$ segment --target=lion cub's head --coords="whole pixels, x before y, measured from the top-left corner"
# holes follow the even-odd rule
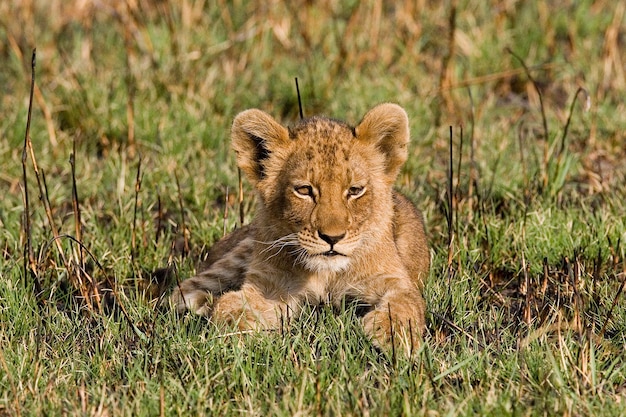
[[[312,271],[340,271],[365,258],[381,243],[393,245],[392,228],[393,205],[392,200],[392,185],[406,159],[409,134],[408,118],[404,110],[396,104],[381,104],[369,111],[355,128],[339,121],[318,117],[307,119],[290,128],[284,127],[267,114],[255,109],[244,111],[235,118],[232,129],[232,146],[237,155],[237,163],[258,192],[261,202],[255,223],[258,237],[267,247],[268,258],[278,255],[291,257],[291,264],[296,263]]]

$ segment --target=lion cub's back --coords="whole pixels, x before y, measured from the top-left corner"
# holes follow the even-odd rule
[[[255,229],[253,225],[246,225],[236,229],[231,232],[218,241],[210,248],[206,260],[202,262],[201,268],[202,270],[207,269],[213,265],[214,263],[231,255],[234,249],[243,241],[248,238],[254,239]]]
[[[427,279],[430,263],[430,255],[429,250],[422,213],[418,210],[409,199],[400,193],[394,191],[393,195],[394,209],[394,219],[393,223],[394,231],[394,239],[401,258],[412,279],[422,288]]]

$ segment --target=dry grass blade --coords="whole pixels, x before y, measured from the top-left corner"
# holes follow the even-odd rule
[[[614,310],[620,297],[626,286],[626,271],[622,273],[623,277],[622,276],[621,284],[613,300],[610,308],[607,314],[602,327],[599,333],[599,338],[604,337],[608,324],[611,320],[613,315]]]
[[[528,67],[528,69],[511,69],[470,78],[456,82],[448,86],[445,90],[451,90],[490,83],[510,78],[521,74],[525,74],[527,70],[532,71],[544,71],[556,69],[559,65],[552,63],[546,63]],[[441,88],[430,94],[441,94]]]
[[[579,87],[576,92],[573,99],[569,109],[568,117],[565,125],[561,139],[561,144],[560,149],[558,153],[559,157],[564,152],[565,148],[565,144],[568,132],[569,127],[573,113],[575,104],[576,104],[578,97],[581,93],[585,95],[585,110],[588,110],[591,106],[589,93],[585,88]]]
[[[455,235],[459,238],[459,208],[461,197],[461,192],[460,188],[461,184],[461,173],[463,153],[463,145],[464,141],[463,130],[463,126],[460,126],[460,135],[458,155],[457,170],[456,174],[457,178],[456,183],[454,194],[454,202],[456,206],[455,227]]]
[[[96,266],[102,273],[108,286],[107,290],[111,291],[112,294],[124,317],[135,333],[141,340],[146,341],[147,337],[135,324],[121,300],[116,284],[110,277],[108,273],[104,267],[85,245],[72,236],[63,234],[53,238],[45,245],[48,246],[53,241],[64,239],[68,239],[79,245],[84,252],[90,257]],[[99,295],[97,288],[94,288],[94,293]]]
[[[132,226],[131,239],[131,262],[135,263],[134,262],[137,253],[136,232],[136,227],[138,207],[140,203],[139,195],[141,188],[141,167],[142,159],[140,155],[137,167],[137,171],[136,175],[135,188],[134,205]]]
[[[35,290],[38,298],[42,291],[37,272],[36,264],[32,248],[31,233],[31,225],[29,199],[26,162],[27,160],[28,149],[32,147],[30,140],[30,131],[32,111],[33,95],[35,84],[36,50],[35,48],[32,53],[31,76],[30,94],[27,121],[22,156],[21,160],[22,164],[24,209],[24,219],[23,224],[24,228],[25,242],[23,257],[24,278],[30,276],[34,279]]]
[[[25,276],[32,276],[35,283],[35,290],[37,294],[37,298],[40,303],[39,297],[42,293],[42,288],[38,276],[38,263],[35,259],[32,249],[30,215],[30,210],[28,198],[26,162],[28,152],[34,169],[41,199],[43,203],[50,229],[51,229],[58,252],[67,271],[69,276],[74,278],[72,283],[77,287],[88,304],[89,308],[93,309],[89,290],[83,285],[80,272],[75,275],[71,272],[74,271],[71,262],[66,257],[59,239],[59,234],[53,218],[51,206],[48,195],[48,190],[45,178],[45,173],[39,169],[30,137],[30,124],[31,120],[33,95],[35,84],[36,50],[33,50],[32,61],[32,67],[31,90],[29,102],[29,108],[22,160],[23,177],[24,185],[25,221],[24,223],[26,239],[26,247],[24,251],[24,259]],[[74,173],[74,158],[72,154],[70,161],[72,165],[74,210],[77,214],[77,196]],[[30,275],[28,272],[28,266],[26,260],[27,256],[30,264]],[[92,287],[95,292],[95,287],[89,278]],[[80,226],[76,226],[78,231],[80,235]],[[95,299],[99,301],[98,294]],[[85,270],[81,267],[79,271]]]
[[[507,47],[506,51],[514,57],[523,67],[526,75],[531,82],[539,97],[541,115],[544,134],[544,142],[543,163],[542,167],[543,171],[542,176],[543,190],[547,189],[548,183],[549,146],[549,132],[542,92],[538,85],[529,68],[526,64],[524,60],[511,49]]]
[[[184,209],[183,198],[180,185],[180,182],[177,174],[175,172],[175,177],[178,195],[179,207],[181,218],[181,226],[183,239],[184,243],[183,250],[183,257],[187,255],[190,251],[189,240],[185,219],[185,214]]]
[[[453,255],[454,227],[453,223],[454,217],[454,188],[453,184],[454,180],[453,155],[453,130],[451,125],[449,128],[449,152],[448,171],[447,210],[447,214],[446,221],[447,219],[448,239],[447,243],[448,249],[448,260],[447,264],[448,268],[448,278],[452,277],[452,271],[451,273]]]
[[[75,164],[76,152],[76,139],[73,142],[73,151],[70,155],[70,161],[72,180],[72,205],[74,216],[74,220],[76,239],[82,242],[82,225],[76,179],[76,168]],[[82,248],[79,248],[78,254],[75,258],[75,263],[82,269],[84,269],[84,254]]]
[[[59,255],[61,258],[68,271],[70,271],[70,266],[66,258],[61,244],[57,238],[59,234],[54,221],[52,213],[52,209],[48,198],[47,187],[45,183],[45,174],[39,170],[34,151],[30,137],[27,137],[27,147],[29,151],[35,174],[40,195],[40,199],[42,200],[46,214],[47,219],[55,241]]]
[[[530,179],[528,173],[525,154],[523,132],[523,128],[521,124],[520,124],[517,135],[520,155],[520,165],[522,173],[523,187],[523,193],[524,203],[527,204],[530,202],[530,195],[531,197],[530,188]]]
[[[523,305],[522,315],[523,321],[526,325],[526,326],[530,326],[532,320],[531,301],[531,292],[529,275],[528,271],[529,269],[527,264],[524,250],[521,250],[522,266],[522,272],[523,280],[520,280],[519,284],[519,292],[524,296]]]
[[[164,215],[161,200],[160,192],[158,190],[157,193],[157,218],[155,230],[155,247],[157,247],[159,242],[160,237],[162,230],[162,220]]]
[[[486,348],[485,344],[481,342],[474,337],[470,333],[442,315],[433,311],[429,310],[430,313],[435,317],[440,320],[451,328],[464,335],[470,340],[475,343],[483,349]]]
[[[300,119],[304,119],[303,108],[302,104],[300,91],[297,77],[295,77],[296,90],[297,94],[298,103],[299,109],[299,113]]]
[[[568,131],[573,113],[574,111],[574,107],[580,94],[584,94],[585,98],[585,110],[588,110],[590,106],[590,97],[588,92],[584,87],[579,87],[576,92],[573,98],[570,106],[568,115],[566,123],[564,127],[563,132],[560,143],[560,147],[557,152],[556,165],[557,173],[561,167],[562,157],[566,147],[566,142]]]
[[[61,244],[58,231],[53,221],[51,204],[49,200],[47,183],[44,171],[41,171],[41,181],[44,190],[42,194],[43,200],[47,215],[54,238],[55,243],[64,266],[70,278],[70,282],[79,290],[89,309],[93,311],[94,307],[92,300],[92,292],[95,299],[98,310],[101,310],[100,295],[97,290],[96,283],[89,274],[87,274],[80,264],[75,265],[66,257]],[[85,276],[86,281],[82,280]]]
[[[394,368],[397,366],[396,347],[394,323],[390,305],[389,303],[387,304],[388,310],[388,318],[390,327],[389,330],[390,335],[391,339],[392,357],[392,363]]]

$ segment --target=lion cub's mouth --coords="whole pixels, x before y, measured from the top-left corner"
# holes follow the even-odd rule
[[[322,256],[328,257],[343,256],[347,256],[343,254],[335,251],[333,250],[329,250],[329,251],[321,253]]]

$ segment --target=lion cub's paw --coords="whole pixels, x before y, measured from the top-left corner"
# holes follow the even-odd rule
[[[191,280],[186,280],[174,289],[170,297],[170,301],[176,308],[176,309],[180,314],[188,310],[202,316],[210,316],[214,302],[214,298],[212,294],[204,290],[192,288],[187,282]]]
[[[258,321],[255,315],[248,305],[246,298],[240,290],[223,294],[215,303],[212,318],[213,322],[220,325],[224,325],[230,327],[235,327],[241,330],[250,330],[259,328]]]
[[[247,292],[243,290],[230,292],[224,294],[216,301],[213,311],[212,320],[216,323],[238,328],[240,330],[253,330],[274,329],[278,328],[282,316],[285,317],[286,309],[286,305],[267,299],[250,288]]]
[[[363,318],[363,325],[366,333],[377,347],[384,349],[400,349],[408,355],[412,355],[419,346],[421,342],[422,329],[420,327],[420,320],[416,317],[401,317],[397,315],[390,315],[388,311],[374,310],[366,314]]]

